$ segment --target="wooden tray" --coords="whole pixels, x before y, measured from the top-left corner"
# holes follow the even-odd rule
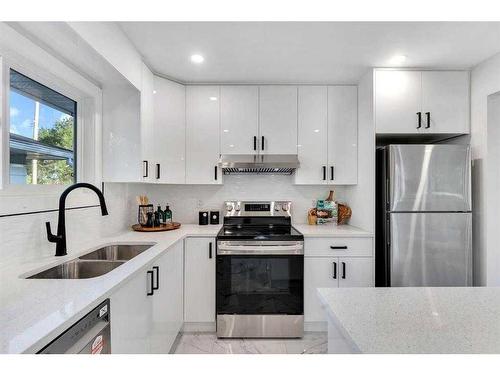
[[[163,224],[162,223],[160,227],[144,227],[139,224],[135,224],[131,226],[134,231],[143,232],[155,232],[168,231],[178,229],[181,225],[180,223],[174,222],[171,224]]]

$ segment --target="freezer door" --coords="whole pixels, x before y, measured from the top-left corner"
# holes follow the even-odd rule
[[[407,286],[438,286],[442,287],[453,286],[472,286],[471,221],[471,213],[391,213],[390,218],[390,285],[394,287]]]
[[[390,212],[413,211],[471,211],[470,169],[471,165],[470,154],[470,147],[466,145],[390,145],[389,150],[389,167],[388,180],[389,207]]]

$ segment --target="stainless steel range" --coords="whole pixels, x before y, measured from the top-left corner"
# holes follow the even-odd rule
[[[217,236],[216,271],[216,291],[217,337],[267,337],[303,337],[304,311],[304,293],[303,289],[304,267],[303,235],[291,226],[291,201],[231,201],[225,203],[224,224]]]

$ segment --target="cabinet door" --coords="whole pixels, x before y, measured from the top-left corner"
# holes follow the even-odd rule
[[[421,129],[417,129],[418,123],[417,112],[422,112],[421,103],[421,79],[422,75],[420,71],[402,71],[380,70],[375,72],[375,107],[376,133],[390,133],[397,134],[418,133],[423,130],[423,121]]]
[[[186,91],[186,184],[221,184],[221,174],[218,165],[218,160],[220,155],[219,134],[219,100],[210,100],[214,97],[219,98],[219,86],[187,86]]]
[[[141,271],[110,297],[111,319],[111,333],[112,353],[121,354],[135,354],[150,353],[151,349],[151,340],[153,316],[153,297],[146,294],[151,292],[151,275],[146,272],[152,268],[148,266],[147,270]]]
[[[317,293],[317,288],[334,288],[338,287],[339,273],[339,269],[338,258],[334,257],[325,257],[311,258],[305,257],[304,262],[304,308],[305,320],[310,322],[321,321],[326,321],[326,314],[323,309]]]
[[[374,287],[373,272],[374,265],[373,258],[339,258],[339,287]]]
[[[185,86],[159,77],[154,77],[154,133],[153,140],[146,147],[154,148],[155,158],[155,162],[152,169],[154,182],[181,184],[185,183],[185,142],[186,138],[185,109]]]
[[[259,89],[259,121],[260,127],[259,152],[263,154],[297,154],[297,86],[261,86]]]
[[[154,182],[154,177],[153,173],[155,160],[154,123],[154,75],[145,64],[142,64],[142,82],[140,98],[141,98],[140,110],[141,128],[141,148],[143,163],[142,177],[144,182]]]
[[[300,166],[295,173],[295,184],[325,184],[327,177],[327,146],[328,142],[327,133],[327,86],[302,86],[298,88],[298,157],[300,162]]]
[[[155,271],[155,279],[158,271],[158,279],[156,280],[158,289],[154,291],[153,302],[153,313],[151,339],[151,353],[168,353],[170,350],[181,328],[183,320],[183,242],[178,242],[166,251],[152,266],[158,267]]]
[[[330,86],[328,89],[328,174],[327,179],[329,184],[357,184],[358,144],[357,98],[357,87],[353,86]]]
[[[258,121],[258,86],[221,86],[220,100],[221,122],[221,154],[253,154],[257,153]]]
[[[444,133],[453,134],[460,133],[462,134],[469,133],[469,73],[464,71],[424,71],[422,74],[422,102],[423,122],[425,131],[429,133]],[[427,112],[429,112],[430,124],[427,123]]]
[[[188,238],[185,242],[185,273],[184,320],[187,322],[215,322],[215,238]]]

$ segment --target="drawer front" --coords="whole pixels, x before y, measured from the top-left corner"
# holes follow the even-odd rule
[[[369,237],[356,238],[350,237],[319,237],[317,238],[306,238],[304,242],[304,252],[306,257],[309,256],[373,256],[373,238]]]

